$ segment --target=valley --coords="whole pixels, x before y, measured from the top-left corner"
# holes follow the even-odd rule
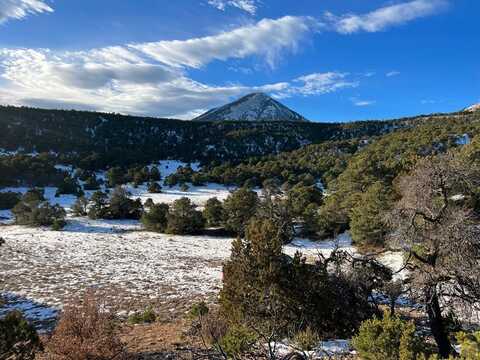
[[[88,136],[69,145],[65,135],[53,137],[51,125],[44,125],[39,119],[8,126],[12,133],[32,129],[36,134],[33,148],[25,131],[14,149],[9,143],[9,135],[0,136],[0,143],[6,145],[0,156],[0,168],[4,175],[0,182],[0,237],[2,241],[0,256],[1,318],[17,309],[43,335],[55,330],[64,313],[90,290],[118,320],[128,349],[179,356],[200,350],[198,335],[191,336],[192,309],[201,306],[217,311],[225,306],[226,291],[240,291],[242,284],[226,290],[233,280],[229,267],[240,261],[258,261],[257,268],[264,261],[275,261],[282,264],[285,280],[278,280],[286,301],[297,285],[282,283],[293,276],[318,276],[325,270],[329,279],[308,285],[313,289],[324,281],[331,281],[332,290],[322,290],[305,304],[317,301],[325,291],[333,291],[334,302],[330,304],[341,313],[394,309],[429,334],[428,324],[421,298],[408,285],[415,271],[404,247],[391,240],[389,216],[397,207],[393,194],[400,195],[399,181],[425,158],[440,158],[450,152],[463,159],[476,159],[480,120],[476,111],[389,121],[326,125],[300,122],[207,123],[218,134],[199,143],[193,138],[184,143],[175,124],[166,142],[153,144],[145,134],[150,119],[139,119],[128,134],[112,120],[105,120],[105,114],[82,113],[90,124],[96,116],[105,132],[92,132],[87,127]],[[332,324],[316,349],[309,353],[313,358],[354,355],[351,335]],[[253,241],[266,241],[264,251],[272,251],[270,255],[252,260],[239,260],[255,246]],[[297,351],[292,339],[278,341],[277,357]],[[461,309],[456,316],[471,325],[479,323],[478,312],[468,313]],[[119,144],[142,137],[145,147],[119,149]],[[355,290],[343,299],[336,294],[337,286],[348,286]],[[149,311],[155,315],[155,323],[136,319]],[[56,120],[63,126],[72,127],[66,134],[80,131],[61,117]],[[166,337],[158,338],[159,327],[170,330]],[[262,136],[273,129],[277,132],[278,139]],[[212,154],[198,156],[199,150],[208,147]],[[239,140],[234,147],[221,134]],[[165,160],[163,154],[182,154],[186,155]],[[36,109],[18,109],[18,116],[25,111],[38,114]],[[272,226],[279,229],[277,235],[268,232]],[[316,314],[311,319],[324,319],[329,316]],[[219,152],[219,141],[229,147]],[[289,266],[301,266],[298,275]],[[86,150],[87,144],[103,151]],[[453,191],[451,198],[465,199]],[[82,115],[75,126],[85,124]],[[82,151],[63,151],[68,146]],[[322,305],[307,312],[322,311]],[[72,115],[55,111],[51,115]],[[155,131],[155,139],[163,138]],[[342,321],[358,321],[353,317]]]
[[[0,360],[480,360],[480,96],[478,1],[431,0],[321,1],[251,0],[111,1],[0,0]]]

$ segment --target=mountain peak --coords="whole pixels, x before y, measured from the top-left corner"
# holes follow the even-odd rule
[[[283,121],[301,122],[307,121],[304,117],[262,92],[254,92],[246,95],[235,101],[218,108],[214,108],[192,120],[196,121]]]

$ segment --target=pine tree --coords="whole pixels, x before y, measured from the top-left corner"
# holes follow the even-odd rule
[[[258,195],[253,191],[246,188],[241,188],[229,195],[229,197],[224,201],[225,221],[224,225],[226,230],[234,232],[239,235],[243,235],[246,226],[249,220],[254,216],[259,202]]]
[[[168,204],[160,203],[162,204],[154,204],[149,207],[149,211],[145,212],[142,216],[141,221],[145,228],[150,231],[165,232],[167,228],[169,207]]]
[[[350,215],[351,219],[350,226],[352,238],[354,241],[362,245],[367,245],[382,246],[387,232],[387,228],[384,219],[386,213],[389,209],[389,205],[391,196],[382,182],[374,182],[360,198],[356,206],[351,209]]]
[[[190,199],[186,197],[175,200],[167,216],[168,221],[167,230],[168,233],[177,234],[195,234],[203,229],[205,221],[200,211],[196,210],[196,205],[192,203]]]
[[[101,191],[96,191],[92,196],[90,200],[91,201],[91,205],[88,212],[88,216],[92,219],[98,219],[103,218],[106,214],[108,202],[108,195]]]
[[[215,197],[207,200],[203,211],[203,215],[206,221],[209,226],[214,227],[221,225],[223,218],[223,207],[221,202]]]
[[[153,182],[156,182],[161,180],[161,175],[159,170],[157,166],[153,166],[150,171],[149,176],[149,180]]]
[[[120,186],[117,186],[114,190],[111,195],[109,204],[108,211],[109,218],[116,219],[140,219],[143,211],[143,207],[139,199],[133,200],[129,198],[130,194],[127,190]]]
[[[124,171],[119,167],[111,167],[107,172],[106,177],[107,175],[107,180],[109,187],[113,187],[124,184],[126,180]]]

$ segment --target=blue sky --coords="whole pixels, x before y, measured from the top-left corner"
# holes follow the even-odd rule
[[[426,113],[455,111],[480,101],[480,29],[478,25],[480,2],[471,0],[295,0],[81,0],[0,0],[0,103],[54,108],[83,109],[187,119],[250,92],[263,91],[310,119],[317,121],[341,121],[391,118]]]

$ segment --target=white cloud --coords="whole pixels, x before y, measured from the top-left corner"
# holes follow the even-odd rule
[[[204,84],[189,78],[187,70],[205,65],[214,60],[223,60],[253,56],[263,57],[272,66],[284,50],[295,51],[301,39],[316,28],[313,19],[300,17],[285,17],[277,20],[263,20],[254,25],[243,27],[214,36],[181,41],[168,41],[101,48],[84,51],[56,51],[48,49],[0,49],[0,73],[2,85],[0,92],[0,103],[46,107],[84,109],[166,117],[191,118],[205,110],[219,105],[250,92],[267,92],[277,97],[304,96],[323,94],[359,85],[351,79],[349,74],[334,72],[310,74],[286,81],[256,86],[233,84],[221,86]]]
[[[38,13],[51,12],[54,10],[42,0],[0,0],[0,24],[5,22],[11,19],[21,19],[26,17],[29,15]]]
[[[336,16],[330,13],[326,12],[326,20],[332,29],[342,34],[349,34],[363,31],[368,32],[376,32],[384,30],[389,27],[399,25],[420,18],[435,14],[445,9],[448,5],[448,0],[416,0],[383,7],[366,14],[361,15],[353,14],[349,14],[342,16]]]
[[[203,66],[214,60],[223,60],[253,56],[263,57],[272,66],[284,50],[295,51],[300,41],[314,26],[313,20],[307,18],[285,17],[277,20],[263,20],[257,23],[213,36],[182,41],[168,41],[101,48],[84,51],[55,51],[47,49],[0,49],[0,75],[4,83],[0,92],[0,103],[24,104],[34,106],[87,109],[147,115],[167,116],[187,118],[203,109],[218,105],[235,97],[252,91],[279,92],[293,86],[286,82],[250,87],[241,85],[215,86],[203,84],[190,79],[187,73],[188,69]]]
[[[251,15],[255,15],[257,10],[258,5],[256,0],[208,0],[208,4],[224,12],[227,7],[234,7],[244,11]]]
[[[65,54],[44,50],[19,49],[0,51],[0,57],[3,70],[3,78],[8,82],[0,92],[0,103],[47,107],[84,109],[189,119],[209,108],[218,106],[235,98],[251,92],[265,92],[281,97],[300,95],[304,96],[335,91],[356,84],[346,79],[346,74],[333,73],[305,75],[294,80],[256,86],[246,86],[239,84],[220,86],[207,85],[190,79],[184,72],[158,64],[120,62],[90,63],[92,58],[99,58],[95,55],[82,53],[71,53]]]
[[[246,26],[216,35],[180,41],[163,41],[128,45],[129,48],[143,53],[162,63],[177,67],[184,66],[198,68],[214,60],[224,60],[232,58],[243,58],[254,55],[262,56],[270,66],[274,67],[279,57],[283,51],[295,52],[298,48],[300,41],[313,31],[317,24],[315,20],[309,17],[300,17],[286,16],[276,20],[264,19],[253,25]]]
[[[348,79],[349,73],[329,72],[325,73],[314,73],[296,78],[290,86],[274,94],[275,97],[280,99],[296,95],[307,96],[324,94],[334,92],[346,88],[353,88],[358,86],[359,82]]]
[[[387,77],[392,77],[397,76],[401,74],[401,72],[395,70],[393,71],[388,72],[384,75]]]
[[[352,101],[355,106],[362,107],[370,106],[375,104],[377,102],[373,100],[361,100],[354,98],[352,98]]]

